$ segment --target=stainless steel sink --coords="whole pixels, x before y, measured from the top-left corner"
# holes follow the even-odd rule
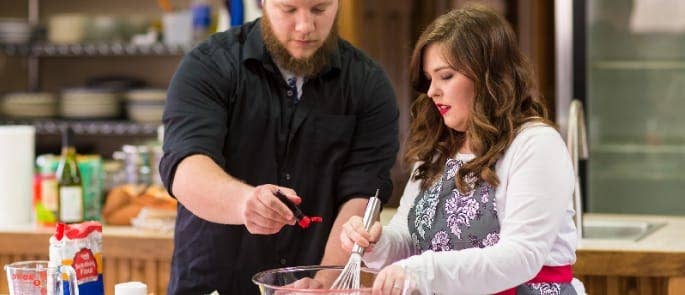
[[[637,241],[649,235],[665,225],[665,222],[628,221],[626,220],[585,220],[583,227],[583,239],[600,239],[623,240],[628,240]]]

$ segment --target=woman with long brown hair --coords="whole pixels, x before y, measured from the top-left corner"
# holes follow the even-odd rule
[[[420,94],[412,106],[412,120],[405,158],[414,168],[395,215],[386,227],[376,223],[369,232],[364,230],[359,217],[353,217],[345,225],[341,237],[343,247],[349,250],[355,242],[368,247],[364,259],[368,266],[382,269],[374,283],[375,292],[399,294],[408,275],[419,276],[434,293],[442,294],[579,294],[581,284],[572,283],[571,265],[575,262],[576,233],[571,206],[574,178],[570,156],[561,137],[550,120],[529,64],[518,47],[514,33],[505,20],[487,8],[472,6],[463,9],[453,10],[438,18],[424,31],[415,47],[411,63],[411,79],[414,87]]]

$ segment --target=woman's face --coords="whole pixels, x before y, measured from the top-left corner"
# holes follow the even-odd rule
[[[433,101],[437,109],[442,116],[445,125],[454,130],[462,132],[466,131],[471,108],[475,95],[474,85],[473,81],[460,72],[450,66],[448,62],[445,58],[447,52],[442,44],[438,43],[432,43],[425,48],[423,56],[423,72],[430,84],[427,94]]]

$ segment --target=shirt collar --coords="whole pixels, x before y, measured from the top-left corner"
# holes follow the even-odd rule
[[[250,30],[246,37],[245,45],[242,50],[242,61],[245,63],[250,60],[255,60],[261,62],[264,67],[275,72],[278,68],[274,64],[265,47],[261,34],[261,17],[253,22],[254,29]],[[340,72],[341,68],[340,46],[337,46],[333,54],[331,55],[329,63],[322,71],[322,76],[326,76],[335,73]]]

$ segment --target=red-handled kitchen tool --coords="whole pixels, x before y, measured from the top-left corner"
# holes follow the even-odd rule
[[[322,222],[322,217],[318,216],[308,216],[304,215],[302,211],[300,210],[298,206],[293,203],[278,189],[275,194],[279,199],[282,202],[292,211],[296,218],[300,227],[304,229],[308,228],[312,223],[318,223]]]

